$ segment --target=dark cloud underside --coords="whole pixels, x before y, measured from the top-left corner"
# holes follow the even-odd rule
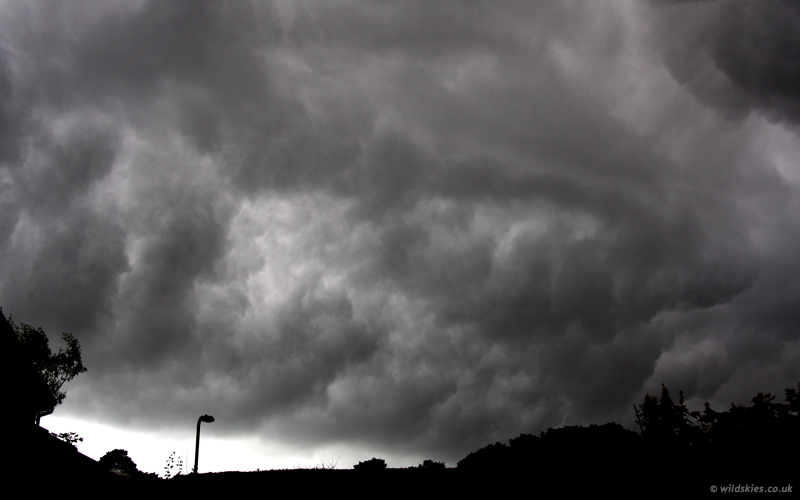
[[[795,2],[586,2],[541,4],[393,2],[139,2],[9,3],[3,7],[0,69],[0,304],[18,320],[78,335],[90,371],[72,384],[64,411],[150,427],[212,409],[224,434],[261,433],[300,447],[339,443],[440,456],[451,461],[488,442],[561,425],[632,421],[630,406],[663,382],[693,398],[724,405],[760,390],[777,392],[798,382],[798,185],[798,68],[800,13]]]

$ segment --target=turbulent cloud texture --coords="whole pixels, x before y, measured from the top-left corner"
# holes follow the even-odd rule
[[[211,411],[230,435],[261,435],[298,447],[337,443],[428,454],[452,461],[487,443],[556,426],[616,421],[632,426],[631,405],[664,384],[695,402],[743,403],[758,390],[777,392],[800,381],[800,265],[795,255],[800,245],[800,7],[791,1],[622,2],[276,2],[5,2],[0,21],[0,305],[17,320],[77,334],[89,371],[71,384],[64,412],[150,428]]]

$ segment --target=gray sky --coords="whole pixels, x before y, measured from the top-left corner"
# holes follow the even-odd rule
[[[166,436],[192,425],[199,414],[212,413],[214,435],[270,454],[341,450],[344,466],[376,456],[456,461],[483,445],[551,427],[616,421],[633,428],[633,405],[664,383],[675,393],[682,388],[691,406],[746,404],[758,390],[779,395],[800,381],[800,4],[791,1],[515,2],[341,1],[329,2],[25,1],[0,2],[0,306],[17,321],[44,327],[52,339],[67,330],[79,337],[88,371],[72,382],[57,414],[114,429]]]

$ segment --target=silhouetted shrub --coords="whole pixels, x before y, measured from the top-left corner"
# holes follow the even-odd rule
[[[128,451],[121,449],[116,449],[108,452],[100,458],[98,462],[100,466],[108,470],[113,470],[133,476],[140,473],[136,465],[128,455]]]
[[[68,432],[58,433],[50,432],[50,435],[59,439],[69,444],[77,450],[76,442],[81,442],[84,440],[77,433],[73,432]]]
[[[354,470],[365,471],[374,471],[385,470],[387,466],[385,460],[377,458],[373,458],[364,462],[360,462],[354,466]]]
[[[418,466],[417,465],[417,469],[428,471],[432,471],[445,470],[446,467],[444,462],[436,462],[427,458],[423,463]]]
[[[164,475],[165,480],[170,478],[181,474],[183,469],[183,460],[181,456],[176,456],[176,452],[173,451],[169,456],[166,462]]]

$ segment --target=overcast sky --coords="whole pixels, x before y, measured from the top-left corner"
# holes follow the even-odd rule
[[[87,371],[73,381],[55,415],[117,431],[170,439],[180,433],[192,449],[196,417],[208,412],[217,418],[203,433],[250,449],[256,458],[312,456],[316,449],[342,458],[339,467],[380,455],[392,466],[416,465],[424,457],[454,463],[483,445],[554,427],[615,421],[633,429],[633,406],[665,384],[676,394],[681,389],[694,410],[709,400],[717,410],[748,402],[759,390],[779,395],[800,381],[800,9],[798,1],[649,1],[578,2],[264,1],[0,1],[0,306],[17,321],[43,327],[54,340],[65,330],[79,338]],[[99,448],[121,448],[111,439]]]

